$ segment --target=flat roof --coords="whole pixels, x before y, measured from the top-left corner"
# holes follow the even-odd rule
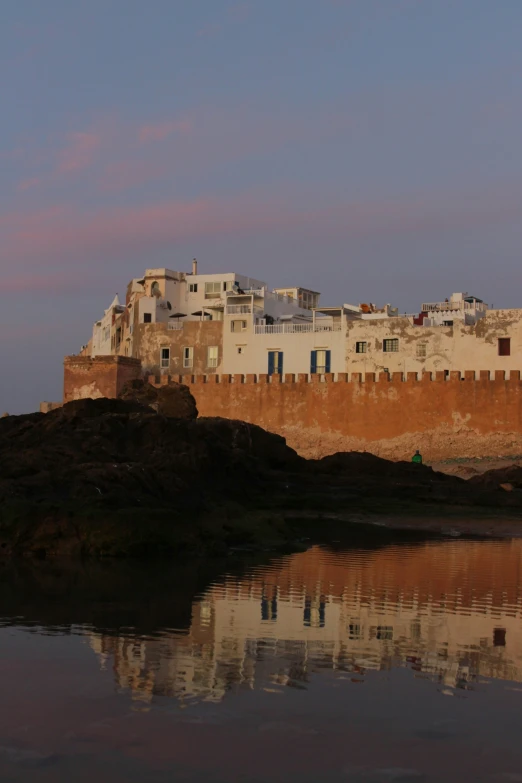
[[[278,293],[283,291],[292,290],[297,290],[309,293],[316,295],[320,295],[320,292],[315,291],[302,286],[294,286],[288,285],[290,286],[281,286],[273,289],[273,291]]]

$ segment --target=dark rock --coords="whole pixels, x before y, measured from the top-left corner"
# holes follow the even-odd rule
[[[517,465],[509,466],[490,470],[475,476],[469,479],[469,483],[474,486],[489,489],[498,489],[507,484],[511,485],[512,489],[522,489],[522,467]]]
[[[296,527],[295,519],[348,515],[353,513],[412,514],[421,519],[429,510],[438,515],[447,507],[503,509],[522,508],[520,493],[500,493],[411,463],[392,463],[369,454],[339,454],[309,463],[287,446],[284,439],[245,422],[216,418],[194,418],[193,407],[185,419],[155,411],[146,403],[152,393],[144,386],[135,386],[137,399],[102,399],[73,401],[54,411],[0,419],[0,555],[30,553],[40,556],[81,553],[133,555],[159,551],[176,551],[185,548],[207,551],[235,545],[257,546],[287,540],[310,530]],[[173,392],[174,408],[179,414],[187,397],[183,387]]]
[[[186,385],[174,383],[157,388],[142,379],[137,379],[129,382],[124,386],[119,396],[121,400],[136,402],[142,405],[147,406],[169,418],[186,419],[196,419],[198,415],[195,399]]]

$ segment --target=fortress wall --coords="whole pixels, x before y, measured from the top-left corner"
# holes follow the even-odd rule
[[[494,372],[413,373],[373,374],[301,375],[272,376],[264,375],[176,375],[150,376],[148,381],[156,385],[177,382],[187,383],[195,397],[200,415],[245,420],[286,437],[289,444],[305,457],[317,457],[343,450],[365,450],[393,459],[409,458],[414,448],[420,448],[426,460],[431,461],[462,457],[522,455],[522,388],[519,371],[506,372],[498,370]],[[140,376],[141,368],[138,360],[108,356],[93,359],[86,357],[67,357],[65,361],[64,402],[84,397],[116,397],[126,380]]]
[[[141,371],[141,364],[140,360],[119,356],[98,356],[93,358],[84,356],[67,356],[64,361],[64,403],[77,399],[87,398],[116,397],[127,381],[140,377]]]
[[[171,379],[188,384],[196,399],[200,415],[243,419],[285,436],[292,447],[305,456],[314,457],[345,450],[365,450],[394,459],[409,458],[414,448],[420,448],[427,459],[436,460],[463,457],[522,453],[522,390],[519,371],[512,371],[507,378],[505,371],[483,371],[476,377],[474,372],[452,372],[448,377],[444,372],[429,374],[403,373],[354,375],[349,379],[346,374],[319,376],[242,376],[176,376]]]

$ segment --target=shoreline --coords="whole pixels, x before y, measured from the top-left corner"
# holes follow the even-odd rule
[[[186,388],[168,390],[169,416],[135,400],[112,399],[78,400],[49,413],[0,419],[0,556],[52,558],[61,556],[144,557],[166,554],[224,554],[237,545],[255,550],[292,544],[306,536],[316,540],[354,535],[365,525],[370,531],[389,529],[398,533],[453,536],[518,537],[522,534],[522,468],[490,472],[466,481],[423,465],[385,460],[366,452],[341,452],[315,461],[302,458],[279,436],[239,420],[199,418]]]

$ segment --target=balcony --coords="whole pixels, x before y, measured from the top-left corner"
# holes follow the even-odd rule
[[[264,335],[265,334],[297,334],[317,332],[339,332],[343,330],[341,324],[334,324],[329,326],[316,324],[314,329],[314,324],[306,324],[284,323],[283,324],[265,325],[256,325],[254,328],[254,334]]]
[[[470,302],[463,300],[460,301],[452,302],[448,301],[431,303],[423,303],[421,307],[422,312],[450,311],[475,310],[480,312],[484,312],[488,309],[485,303],[477,301]]]
[[[167,327],[169,332],[170,331],[181,331],[183,328],[183,323],[178,321],[176,322],[168,322]]]
[[[264,297],[266,292],[264,288],[246,288],[242,289],[242,293],[238,293],[237,291],[233,290],[229,290],[225,293],[228,298],[229,296],[238,297],[245,296]]]
[[[251,313],[262,314],[263,312],[263,308],[256,306],[252,306],[252,304],[246,304],[244,305],[227,305],[226,310],[226,315],[247,314],[253,314]]]

